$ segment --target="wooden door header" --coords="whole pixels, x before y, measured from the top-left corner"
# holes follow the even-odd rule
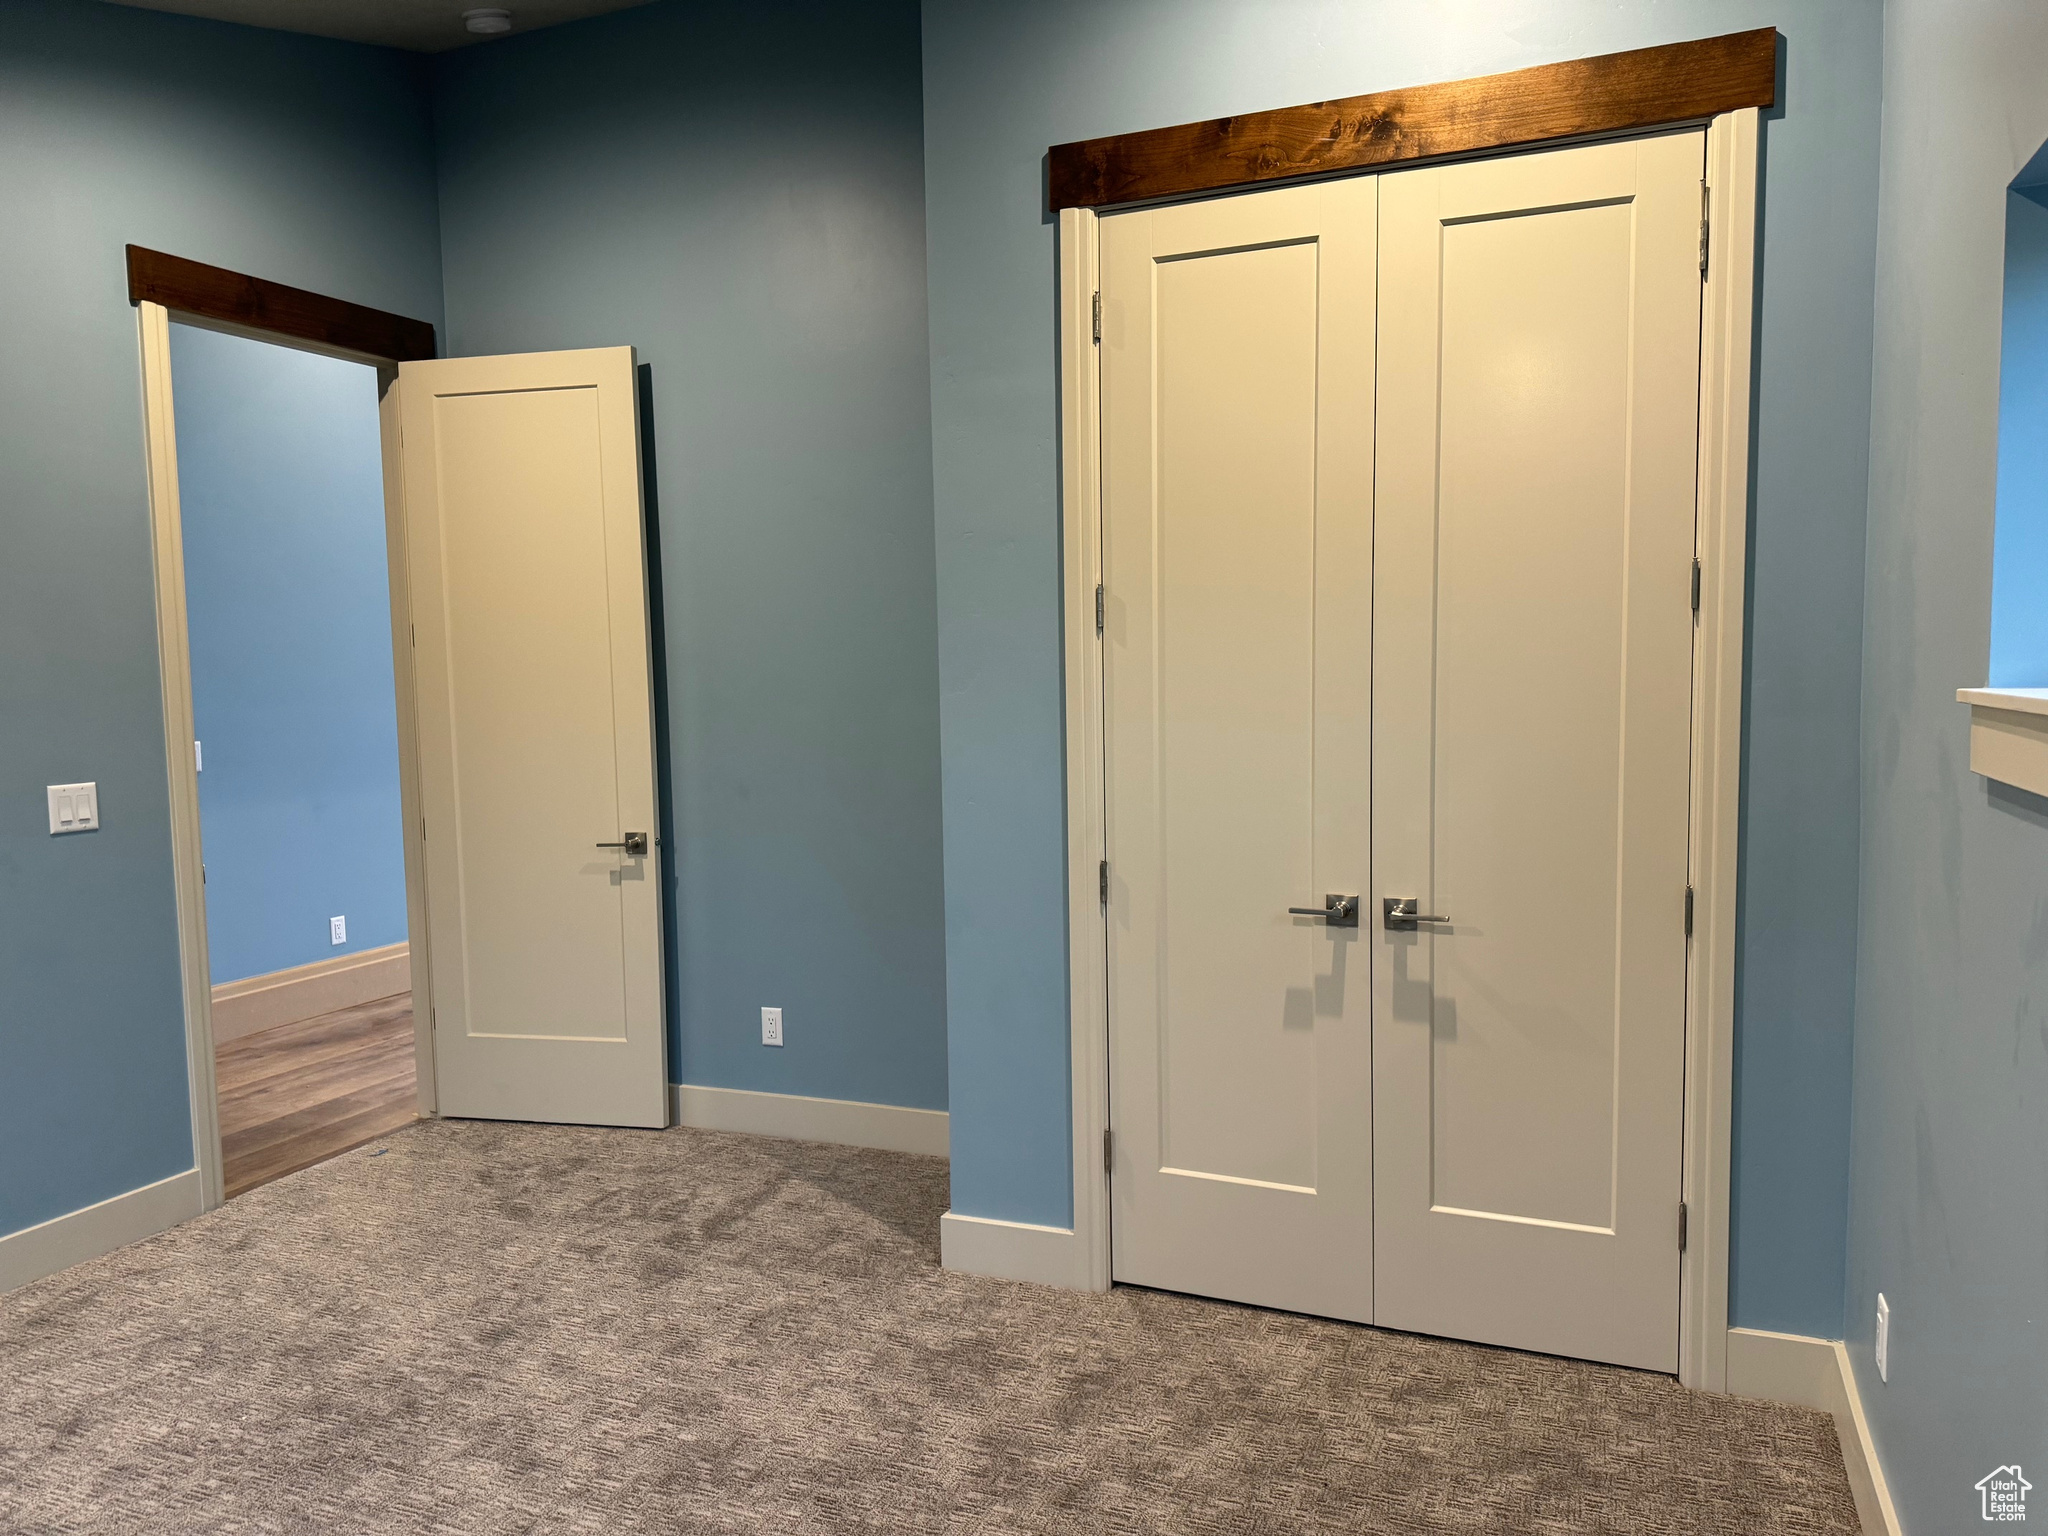
[[[437,354],[432,324],[130,244],[126,248],[130,303],[150,301],[167,309],[254,330],[267,331],[374,358],[398,362],[432,359]]]
[[[1542,66],[1491,76],[1403,89],[1053,146],[1049,153],[1050,207],[1099,207],[1231,187],[1704,120],[1721,113],[1775,103],[1777,31],[1762,29]]]

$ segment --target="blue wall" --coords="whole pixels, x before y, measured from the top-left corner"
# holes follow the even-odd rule
[[[672,1],[444,56],[436,96],[449,334],[455,355],[631,343],[649,369],[667,687],[672,1075],[689,1083],[942,1108],[947,1101],[918,21],[914,2],[862,6],[790,0],[741,8]],[[786,1046],[761,1047],[759,1008],[784,1008]]]
[[[1043,153],[1054,142],[1775,24],[1789,40],[1783,109],[1768,120],[1747,776],[1748,875],[1742,910],[1733,1305],[1739,1323],[1830,1336],[1840,1331],[1857,880],[1858,707],[1881,11],[1863,0],[1656,4],[1505,0],[1450,8],[1371,0],[1011,0],[926,0],[924,45],[945,829],[954,1209],[970,1215],[1067,1225],[1070,1199],[1059,650],[1054,227],[1043,212]]]
[[[207,924],[212,980],[217,984],[406,940],[407,930],[377,382],[373,367],[176,324],[171,341],[195,724],[205,750],[199,784],[207,878]],[[346,917],[347,943],[330,943],[328,918]]]
[[[135,314],[127,302],[122,246],[131,240],[438,322],[439,271],[428,113],[419,63],[382,51],[71,0],[0,0],[0,290],[11,295],[0,362],[0,1048],[0,1233],[33,1224],[192,1167],[151,576]],[[92,835],[48,836],[43,785],[97,780],[104,827]]]
[[[2048,1455],[2048,955],[2048,803],[1969,772],[1967,711],[1953,693],[1984,682],[1990,630],[2000,394],[2001,294],[2009,181],[2048,134],[2048,11],[2035,0],[1893,0],[1888,9],[1865,649],[1862,931],[1857,1022],[1847,1328],[1862,1397],[1907,1531],[1930,1533],[1982,1529],[1974,1483],[2001,1463],[2021,1462],[2040,1491]],[[1889,1383],[1879,1382],[1870,1354],[1876,1293],[1893,1309]]]
[[[2048,188],[2034,186],[2007,194],[2001,332],[1997,491],[1988,683],[2000,687],[2048,687],[2048,507]]]

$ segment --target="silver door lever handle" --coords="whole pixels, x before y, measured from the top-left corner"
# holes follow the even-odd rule
[[[1292,915],[1303,915],[1323,918],[1333,927],[1341,926],[1354,927],[1358,926],[1359,900],[1358,896],[1332,893],[1326,896],[1325,905],[1320,908],[1307,908],[1291,907],[1286,910]]]
[[[641,832],[628,832],[623,834],[623,840],[616,842],[601,842],[594,845],[599,848],[621,848],[630,856],[643,856],[647,854],[649,846],[648,834]]]
[[[1420,923],[1448,923],[1452,920],[1448,914],[1423,914],[1418,911],[1419,898],[1384,897],[1383,902],[1383,918],[1385,927],[1392,930],[1412,930]]]

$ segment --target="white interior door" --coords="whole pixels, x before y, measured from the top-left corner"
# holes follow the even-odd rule
[[[611,349],[404,363],[400,369],[403,474],[438,1101],[443,1115],[657,1127],[666,1123],[660,887],[647,596],[633,350]]]
[[[1115,1279],[1357,1320],[1371,1318],[1370,991],[1364,930],[1288,912],[1367,890],[1375,182],[1367,178],[1108,216],[1102,223],[1106,806]]]
[[[1389,1326],[1668,1371],[1677,1367],[1688,790],[1703,140],[1698,132],[1392,174],[1382,177],[1374,726],[1375,1167],[1377,1322]],[[1428,922],[1387,924],[1381,900],[1413,897]]]

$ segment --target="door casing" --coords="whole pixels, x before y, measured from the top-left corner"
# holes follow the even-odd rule
[[[1712,241],[1703,286],[1697,482],[1701,590],[1693,675],[1689,863],[1695,896],[1693,939],[1687,956],[1683,1188],[1690,1230],[1681,1265],[1679,1379],[1688,1387],[1726,1391],[1733,1015],[1752,358],[1761,113],[1746,107],[1707,120],[1707,216]],[[1062,497],[1062,633],[1065,746],[1073,1229],[1064,1261],[1039,1273],[1077,1288],[1107,1290],[1111,1274],[1109,1175],[1102,1149],[1109,1124],[1108,925],[1097,887],[1105,845],[1102,648],[1095,626],[1095,592],[1102,579],[1101,417],[1095,307],[1100,275],[1098,216],[1091,208],[1067,207],[1058,214]]]

